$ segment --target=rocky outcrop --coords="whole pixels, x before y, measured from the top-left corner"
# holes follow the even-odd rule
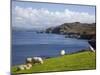
[[[51,33],[62,34],[75,33],[84,34],[82,33],[90,34],[94,34],[96,29],[96,25],[95,27],[96,24],[94,23],[90,24],[77,22],[73,22],[75,23],[65,23],[56,27],[52,28],[50,28],[46,29],[46,33]]]
[[[46,29],[46,33],[50,33],[59,34],[68,35],[77,37],[78,36],[79,37],[80,35],[80,38],[89,39],[93,37],[94,39],[96,35],[96,23],[90,23],[92,24],[85,23],[75,22],[73,23],[65,23],[56,27],[54,27]]]

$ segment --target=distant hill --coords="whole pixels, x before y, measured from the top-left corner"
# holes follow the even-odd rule
[[[90,23],[92,24],[85,23],[75,22],[73,23],[65,23],[56,27],[46,29],[46,33],[51,33],[62,34],[75,33],[84,34],[82,33],[89,34],[95,34],[96,28],[96,23]]]
[[[91,40],[92,39],[96,39],[96,23],[92,23],[90,24],[86,23],[74,22],[72,23],[65,23],[60,25],[56,27],[53,27],[46,29],[46,33],[50,33],[59,34],[67,35],[65,37],[75,38],[86,39]]]

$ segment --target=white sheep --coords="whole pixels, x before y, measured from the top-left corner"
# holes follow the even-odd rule
[[[24,65],[19,65],[17,68],[18,72],[20,70],[25,70],[25,69]]]
[[[28,70],[31,68],[27,66],[26,65],[25,69]]]
[[[65,50],[61,50],[60,54],[63,55],[65,55]]]
[[[33,57],[33,62],[34,64],[37,63],[43,64],[43,59],[40,57]]]
[[[27,67],[30,67],[31,69],[32,65],[33,64],[28,63],[27,65],[26,63]]]
[[[24,65],[19,65],[17,69],[18,71],[21,70],[26,70],[24,69],[29,70],[32,66],[33,65],[29,63]]]
[[[29,63],[25,65],[24,66],[26,70],[27,68],[27,70],[31,68],[32,66],[33,65]]]
[[[26,61],[26,63],[32,63],[32,58],[27,58]]]
[[[31,68],[26,66],[28,65],[23,65],[25,69],[29,69]]]

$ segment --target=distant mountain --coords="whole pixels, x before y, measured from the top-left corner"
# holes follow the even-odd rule
[[[71,38],[75,38],[86,39],[90,40],[91,39],[96,39],[96,23],[90,23],[92,24],[85,23],[75,22],[73,23],[65,23],[60,25],[56,27],[53,27],[46,29],[46,33],[50,33],[59,34],[67,35],[64,37],[68,38],[67,37]]]
[[[94,23],[89,24],[87,23],[73,22],[75,23],[65,23],[60,25],[56,27],[53,27],[46,29],[46,33],[51,33],[62,34],[75,33],[84,34],[82,33],[89,34],[95,34],[96,28],[96,24]]]

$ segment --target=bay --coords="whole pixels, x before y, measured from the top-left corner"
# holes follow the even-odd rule
[[[78,39],[72,38],[65,38],[65,36],[64,35],[52,34],[41,33],[37,33],[30,31],[31,32],[27,31],[17,31],[19,32],[15,31],[17,32],[12,32],[12,51],[11,49],[12,53],[12,65],[24,64],[22,63],[24,63],[26,58],[29,57],[37,56],[46,57],[53,57],[58,56],[60,55],[60,51],[64,49],[66,53],[67,54],[72,53],[83,50],[83,49],[87,49],[89,48],[89,44],[88,44],[87,40]]]

